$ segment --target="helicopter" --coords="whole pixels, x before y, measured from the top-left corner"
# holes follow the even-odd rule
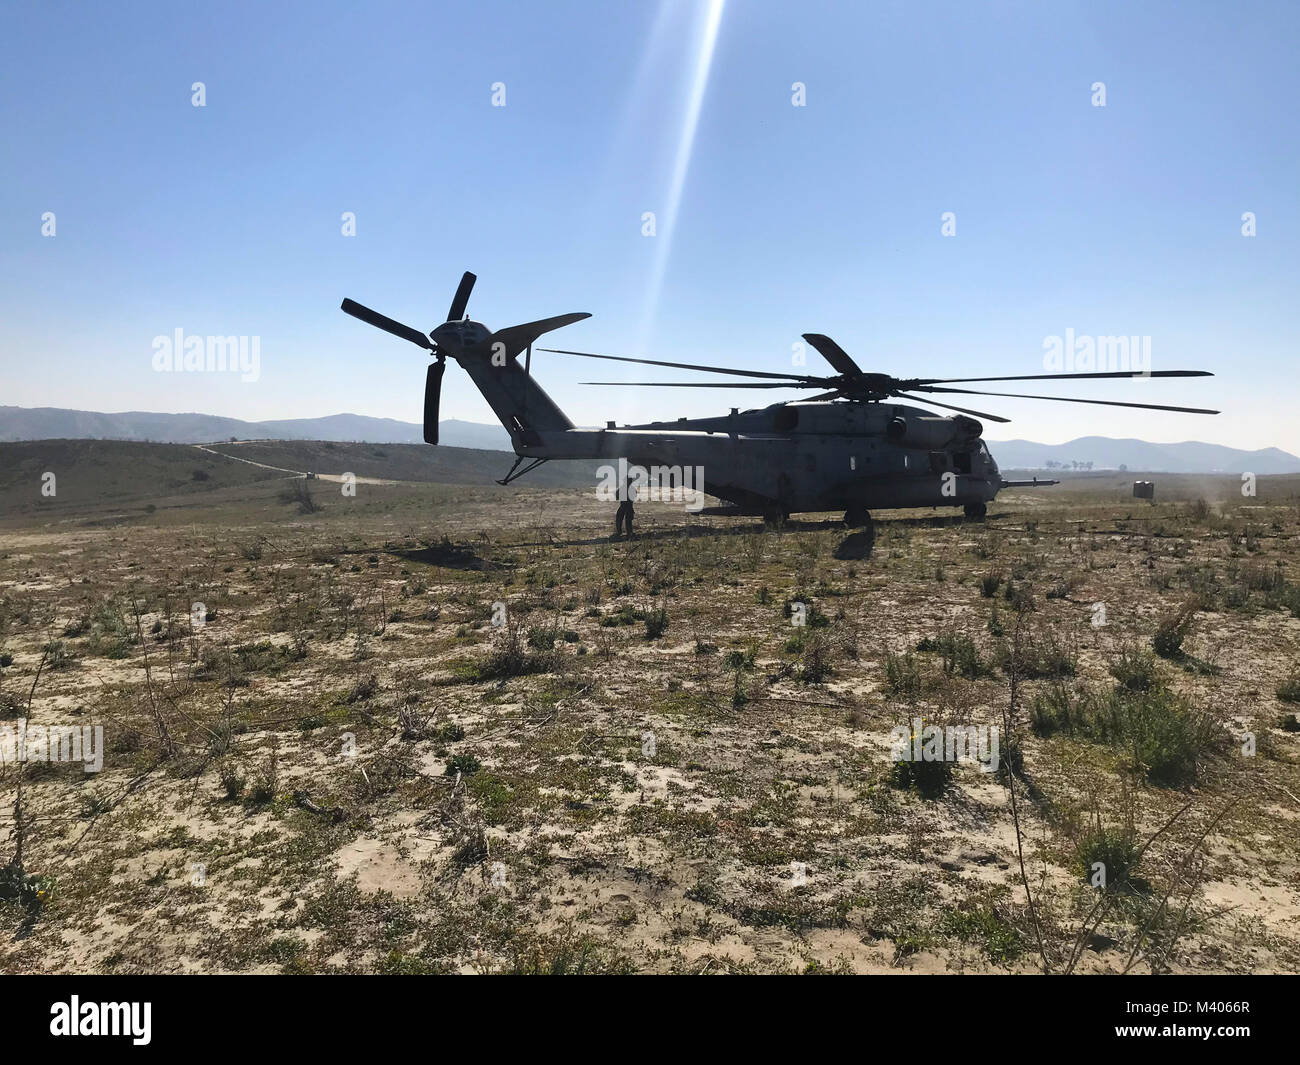
[[[713,373],[738,380],[621,382],[581,382],[598,386],[817,390],[810,398],[715,416],[590,429],[576,428],[531,375],[532,347],[543,335],[592,316],[574,312],[493,331],[465,315],[477,275],[466,271],[456,289],[445,322],[426,334],[346,298],[340,306],[345,313],[426,349],[435,360],[427,368],[423,416],[424,441],[437,445],[441,385],[448,356],[466,371],[510,436],[516,462],[498,484],[506,485],[551,460],[623,459],[642,468],[703,469],[703,492],[731,505],[703,511],[710,514],[761,515],[767,523],[780,523],[794,514],[843,510],[846,526],[871,530],[873,509],[960,507],[967,518],[980,520],[1001,489],[1051,486],[1058,480],[1004,480],[984,440],[981,419],[1004,424],[1008,418],[937,400],[933,396],[994,396],[1216,415],[1216,410],[1144,403],[985,391],[952,386],[1022,381],[1214,376],[1203,370],[1131,370],[962,378],[904,378],[863,370],[837,342],[820,332],[803,335],[835,373],[823,375],[769,372],[551,348],[538,350],[568,356]]]

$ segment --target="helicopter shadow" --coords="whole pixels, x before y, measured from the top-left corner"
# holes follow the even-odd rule
[[[564,539],[554,538],[544,540],[520,542],[512,546],[525,547],[539,547],[552,546],[561,547],[594,546],[604,544],[634,545],[642,543],[656,543],[674,540],[716,537],[736,537],[765,532],[767,526],[759,519],[752,524],[722,527],[703,525],[682,526],[650,529],[636,533],[634,538],[629,540],[625,537],[605,535],[583,538]],[[819,522],[805,521],[787,521],[780,526],[780,531],[813,531],[835,529],[847,530],[841,521],[828,520]]]

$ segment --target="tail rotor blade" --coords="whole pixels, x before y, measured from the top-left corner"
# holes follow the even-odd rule
[[[433,350],[434,345],[426,335],[411,327],[387,317],[346,297],[342,302],[341,309],[346,313],[362,321],[429,350]]]
[[[447,316],[447,321],[457,321],[463,318],[469,297],[476,281],[476,275],[467,270],[463,275],[456,291]]]
[[[445,361],[439,359],[428,366],[424,399],[423,430],[425,443],[436,445],[438,441],[438,423],[441,381],[445,370]]]

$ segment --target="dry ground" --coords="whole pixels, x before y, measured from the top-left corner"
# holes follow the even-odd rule
[[[142,506],[62,499],[57,510],[33,507],[0,523],[0,728],[17,722],[102,724],[108,753],[102,773],[36,762],[0,775],[0,863],[22,842],[24,883],[46,894],[0,905],[0,969],[10,972],[839,971],[1300,971],[1300,737],[1288,728],[1300,636],[1300,517],[1293,480],[1262,481],[1259,499],[1241,500],[1231,482],[1177,482],[1155,507],[1122,498],[1123,476],[1003,494],[983,524],[924,514],[883,514],[870,558],[836,558],[845,530],[827,516],[768,531],[751,519],[699,519],[667,506],[640,506],[641,539],[609,543],[610,510],[574,491],[362,484],[355,500],[318,481],[314,514],[289,503],[283,480],[245,481]],[[1002,772],[961,764],[932,790],[906,785],[888,756],[890,729],[915,719],[1001,726]],[[1186,603],[1196,609],[1181,648],[1149,654],[1160,621]],[[1083,878],[1100,855],[1115,874],[1104,892]],[[790,602],[809,603],[808,626],[792,625]]]

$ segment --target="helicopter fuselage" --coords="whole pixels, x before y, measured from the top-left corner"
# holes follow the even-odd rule
[[[785,514],[813,511],[978,505],[993,500],[1002,484],[996,463],[981,439],[982,424],[965,416],[946,417],[898,403],[835,401],[782,404],[715,417],[592,429],[521,430],[511,433],[516,454],[529,458],[566,459],[619,459],[644,467],[702,467],[706,494],[728,501],[744,513]]]

